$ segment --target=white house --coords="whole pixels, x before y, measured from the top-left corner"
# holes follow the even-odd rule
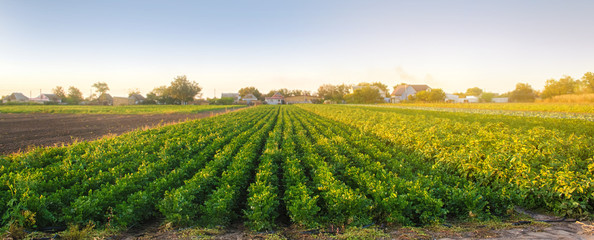
[[[61,103],[62,101],[63,100],[56,95],[54,94],[47,94],[43,93],[38,96],[39,97],[33,98],[32,98],[29,100],[34,102],[41,103],[46,103],[50,102]]]
[[[431,91],[431,88],[427,85],[410,85],[404,84],[406,85],[400,85],[395,88],[391,95],[391,102],[393,103],[397,103],[408,99],[408,96],[414,96],[417,92],[424,91]]]
[[[251,105],[254,102],[258,100],[253,94],[248,94],[241,98],[242,101],[246,101],[247,105]]]
[[[284,97],[278,92],[273,95],[273,96],[265,98],[265,102],[270,105],[274,105],[283,104],[284,100]]]
[[[451,94],[446,94],[445,101],[445,102],[450,103],[458,103],[459,101],[459,96],[457,95]]]

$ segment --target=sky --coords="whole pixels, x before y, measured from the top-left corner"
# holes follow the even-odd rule
[[[106,81],[113,96],[127,96],[129,91],[137,89],[146,94],[156,87],[170,84],[175,76],[184,75],[201,86],[204,97],[220,96],[221,92],[237,92],[241,87],[254,86],[264,93],[281,88],[309,90],[315,92],[321,84],[355,84],[361,82],[382,82],[391,88],[399,83],[424,84],[450,92],[464,92],[467,88],[478,87],[486,91],[502,93],[513,90],[518,82],[528,83],[538,90],[542,89],[547,79],[558,79],[566,75],[578,78],[594,70],[594,1],[503,0],[493,1],[458,0],[440,1],[313,0],[285,1],[246,0],[242,1],[121,1],[117,0],[93,1],[64,1],[0,0],[0,96],[18,92],[35,97],[41,92],[50,93],[55,86],[77,87],[88,97],[93,83]]]

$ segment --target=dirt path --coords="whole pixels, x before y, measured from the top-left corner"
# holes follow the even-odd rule
[[[45,114],[41,113],[31,114],[0,114],[0,154],[7,154],[26,150],[31,147],[38,146],[49,146],[72,143],[75,139],[88,141],[97,139],[110,134],[120,134],[140,128],[155,126],[159,124],[180,122],[191,119],[196,119],[208,117],[226,112],[226,110],[211,111],[192,114],[168,114],[146,115],[125,115],[103,114]]]

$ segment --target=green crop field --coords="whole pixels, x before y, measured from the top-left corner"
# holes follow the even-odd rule
[[[0,105],[0,113],[48,113],[71,114],[159,114],[182,113],[195,113],[216,110],[237,108],[244,107],[239,105],[136,105],[114,106],[73,105]]]
[[[518,111],[552,112],[577,113],[583,113],[594,114],[594,104],[590,103],[462,103],[407,103],[403,104],[384,104],[390,106],[406,106],[423,107],[444,108],[467,109],[499,110]]]
[[[321,105],[299,105],[295,106],[260,106],[205,119],[129,133],[116,137],[62,147],[36,149],[31,152],[0,157],[0,203],[0,211],[3,215],[2,225],[18,224],[28,228],[85,223],[89,221],[102,225],[130,227],[155,219],[162,219],[177,226],[226,226],[240,222],[255,231],[272,230],[289,224],[305,228],[333,225],[362,226],[372,224],[419,226],[452,220],[487,219],[503,219],[514,206],[541,210],[561,216],[584,218],[594,216],[594,122],[577,119],[528,117],[361,106]]]

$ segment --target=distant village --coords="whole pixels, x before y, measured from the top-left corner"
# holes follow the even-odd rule
[[[252,105],[268,104],[268,105],[291,104],[318,104],[322,103],[327,104],[354,103],[398,103],[410,101],[414,101],[418,93],[426,94],[430,94],[433,89],[429,86],[424,84],[412,85],[406,84],[402,84],[394,87],[390,94],[380,87],[371,85],[365,85],[347,86],[343,96],[338,96],[334,97],[332,95],[320,96],[319,93],[313,95],[306,91],[296,91],[302,93],[297,95],[293,92],[283,88],[279,91],[272,91],[267,95],[257,97],[258,93],[256,88],[251,92],[243,94],[238,92],[232,93],[221,93],[220,99],[194,99],[185,104],[203,105],[216,104],[229,104]],[[73,104],[91,105],[110,105],[114,106],[148,104],[166,104],[161,102],[149,99],[139,93],[131,93],[128,97],[113,96],[105,92],[95,98],[83,100]],[[15,92],[2,98],[2,103],[7,104],[24,104],[28,103],[33,104],[72,104],[67,101],[64,96],[58,93],[40,93],[38,97],[30,98],[19,92]],[[442,100],[436,99],[438,101],[452,103],[472,103],[485,102],[479,98],[481,93],[477,95],[455,94],[445,93]],[[365,99],[357,102],[349,101],[349,95],[354,95],[359,91],[365,91],[368,88],[377,92],[377,98]],[[508,102],[508,97],[492,97],[489,102],[501,103]],[[326,88],[335,86],[325,85]],[[442,93],[441,89],[436,89]],[[342,93],[335,92],[339,95]]]
[[[386,103],[427,102],[465,103],[480,103],[532,102],[538,99],[546,101],[568,101],[589,102],[594,101],[594,73],[588,72],[580,79],[575,79],[569,76],[558,79],[547,79],[545,87],[542,91],[536,91],[528,83],[517,83],[515,89],[509,92],[501,94],[484,91],[477,87],[469,88],[464,92],[446,93],[441,89],[431,87],[425,84],[410,84],[402,83],[395,86],[390,91],[387,85],[378,82],[349,85],[344,84],[336,85],[327,84],[321,85],[315,93],[304,90],[291,90],[284,88],[270,91],[264,94],[253,86],[241,88],[238,92],[228,93],[223,93],[218,97],[202,99],[201,88],[195,81],[189,81],[185,75],[175,77],[170,86],[161,86],[155,88],[144,96],[138,91],[130,91],[127,97],[119,96],[111,96],[108,92],[110,87],[104,82],[98,82],[92,85],[94,93],[84,99],[80,90],[71,86],[67,91],[59,85],[49,93],[41,93],[36,97],[28,97],[19,92],[15,92],[2,98],[2,104],[54,104],[85,105],[109,105],[114,106],[148,104],[167,105],[171,104],[218,105],[240,104],[247,105],[254,105],[267,104],[271,105],[286,104],[363,104]]]

